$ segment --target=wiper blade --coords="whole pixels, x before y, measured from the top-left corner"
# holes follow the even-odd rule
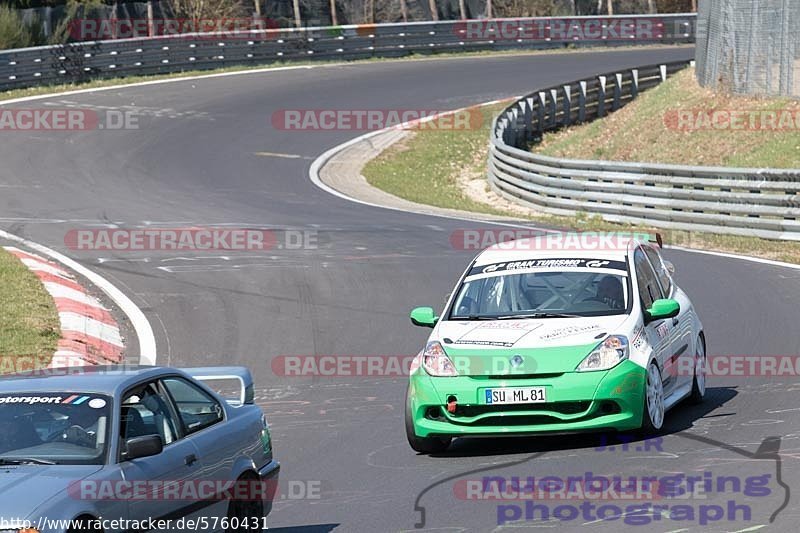
[[[479,320],[495,320],[498,318],[494,316],[480,315],[470,315],[468,316],[456,316],[452,317],[452,320],[466,320],[470,321]]]
[[[26,464],[49,465],[53,465],[58,464],[54,461],[43,459],[22,457],[24,458],[12,457],[0,457],[0,465],[19,465]]]
[[[541,313],[518,314],[514,315],[509,315],[499,316],[494,319],[498,320],[520,319],[543,318],[583,318],[579,315],[558,313],[541,312]]]

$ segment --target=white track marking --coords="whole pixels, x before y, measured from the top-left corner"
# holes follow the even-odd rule
[[[155,337],[151,326],[141,309],[128,298],[124,293],[103,277],[66,256],[42,245],[28,240],[2,230],[0,230],[0,237],[23,245],[49,257],[84,277],[101,290],[116,304],[129,319],[137,335],[140,353],[140,365],[155,365],[157,356]]]
[[[104,342],[123,348],[124,346],[119,330],[116,326],[113,326],[85,316],[70,312],[61,312],[59,315],[62,331],[72,331],[96,338]]]
[[[246,70],[212,74],[197,75],[159,80],[153,80],[133,83],[83,89],[79,89],[62,92],[29,96],[6,100],[0,100],[0,105],[19,103],[72,95],[76,95],[154,85],[206,79],[265,73],[317,68],[325,66],[337,66],[335,65],[304,65]]]
[[[100,302],[86,293],[63,285],[56,282],[44,282],[43,284],[46,290],[55,298],[61,298],[68,299],[87,306],[99,309],[105,309]]]

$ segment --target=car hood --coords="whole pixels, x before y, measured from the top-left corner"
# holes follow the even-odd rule
[[[63,493],[62,498],[69,498],[68,489],[70,485],[87,477],[101,469],[101,465],[15,465],[0,467],[0,516],[10,519],[15,518],[21,520],[29,517],[37,508],[51,499]]]
[[[438,325],[431,340],[439,340],[449,357],[455,362],[460,374],[465,375],[547,374],[573,371],[576,367],[603,338],[610,334],[625,334],[621,330],[628,316],[623,315],[596,317],[531,319],[486,321],[442,321]]]

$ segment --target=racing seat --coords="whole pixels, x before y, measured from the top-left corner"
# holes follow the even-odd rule
[[[592,301],[604,303],[611,309],[616,310],[620,310],[624,308],[624,291],[622,283],[616,276],[611,275],[607,275],[600,279],[597,290],[597,296],[583,300],[584,301]]]
[[[121,407],[121,419],[120,434],[124,440],[125,439],[146,435],[149,433],[142,417],[138,410],[133,406],[127,405]]]

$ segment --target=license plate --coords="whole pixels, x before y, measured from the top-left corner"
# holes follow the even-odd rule
[[[484,403],[488,405],[502,405],[515,404],[542,403],[546,403],[546,391],[545,387],[519,387],[517,388],[502,388],[484,389]]]

